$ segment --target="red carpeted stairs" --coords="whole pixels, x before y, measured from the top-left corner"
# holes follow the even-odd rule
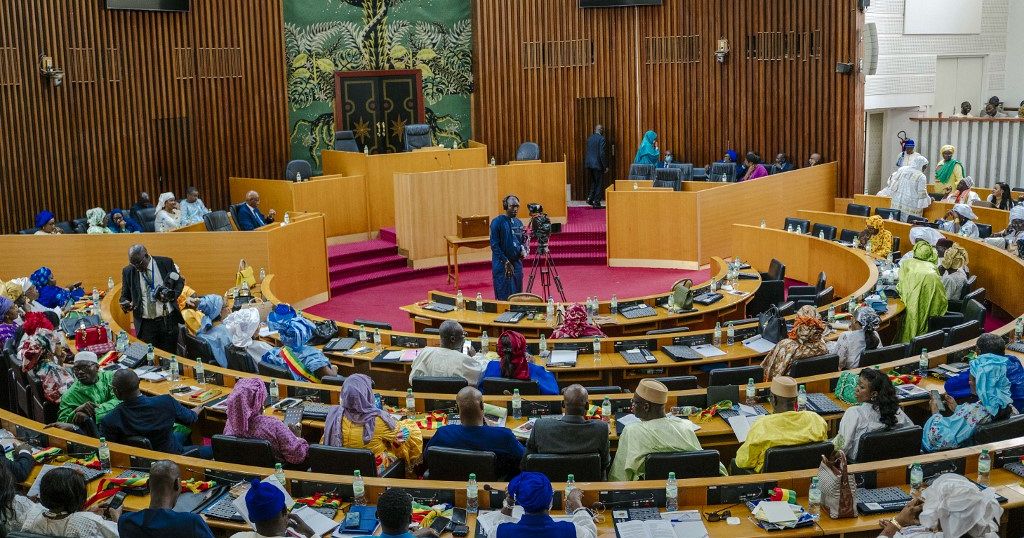
[[[397,243],[393,227],[381,230],[378,238],[373,240],[329,247],[329,267],[332,296],[402,279],[446,273],[445,266],[416,270],[408,268],[406,259],[398,254]],[[550,241],[552,256],[556,263],[562,265],[604,265],[606,256],[605,211],[574,207],[569,209],[569,224],[565,225],[560,233],[553,234]],[[460,269],[477,268],[487,265],[490,261],[460,264]]]

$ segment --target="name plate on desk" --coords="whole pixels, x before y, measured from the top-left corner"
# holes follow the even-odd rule
[[[489,236],[489,216],[465,216],[457,215],[457,232],[459,238],[467,238]]]
[[[558,350],[574,350],[581,354],[593,353],[593,346],[592,342],[558,342],[553,344],[553,349]]]
[[[657,349],[657,339],[648,339],[646,340],[631,340],[615,341],[613,345],[616,352],[626,351],[632,349],[646,349],[652,351]]]
[[[777,482],[772,481],[758,484],[749,484],[714,486],[709,486],[707,490],[707,504],[732,504],[769,497],[773,488],[777,487]]]
[[[702,345],[711,344],[711,335],[696,335],[694,336],[685,336],[673,338],[673,344],[676,345],[688,346],[692,347]]]

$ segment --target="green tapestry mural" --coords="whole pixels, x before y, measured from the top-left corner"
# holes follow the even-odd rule
[[[309,160],[318,172],[320,168],[320,150],[332,148],[334,127],[333,122],[333,71],[352,71],[398,69],[417,69],[422,70],[426,120],[433,127],[438,141],[448,146],[463,146],[470,136],[470,93],[472,89],[472,29],[469,0],[284,0],[284,10],[290,120],[290,139],[293,158]]]

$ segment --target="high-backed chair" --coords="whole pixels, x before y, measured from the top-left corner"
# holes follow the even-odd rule
[[[259,375],[281,379],[294,379],[288,367],[275,365],[260,361],[257,365],[257,370]]]
[[[757,382],[764,379],[764,369],[759,365],[744,366],[725,368],[718,368],[710,371],[708,385],[713,386],[738,385],[746,385],[749,379],[752,378]]]
[[[906,217],[906,222],[911,225],[915,225],[919,223],[929,222],[927,218],[920,216],[909,214]]]
[[[229,205],[229,211],[232,219],[236,224],[240,221],[239,216],[239,211],[241,211],[243,207],[246,203],[244,201],[239,203]]]
[[[720,453],[716,450],[699,450],[687,452],[655,453],[649,454],[646,458],[644,480],[666,480],[669,472],[674,472],[677,479],[690,478],[716,477],[720,475]]]
[[[151,207],[147,208],[144,208],[131,212],[137,223],[138,222],[145,232],[155,232],[155,215],[157,211],[155,207]]]
[[[545,303],[544,299],[540,296],[532,293],[523,292],[510,295],[507,300],[510,302],[521,303]]]
[[[979,233],[979,239],[985,239],[991,236],[993,229],[991,224],[976,223]]]
[[[1018,414],[1004,419],[979,426],[976,429],[972,439],[974,444],[984,444],[1011,439],[1024,436],[1024,415]]]
[[[569,474],[573,474],[574,480],[582,482],[599,482],[604,480],[601,464],[600,454],[596,453],[582,454],[542,454],[536,453],[526,455],[523,461],[523,470],[543,473],[553,482],[565,482]]]
[[[765,463],[763,473],[781,472],[817,468],[822,460],[822,456],[830,456],[835,451],[832,442],[822,442],[788,447],[771,447],[765,453]]]
[[[608,386],[588,386],[584,387],[587,391],[589,395],[610,394],[619,394],[623,392],[622,388],[619,386],[610,385]]]
[[[961,312],[956,312],[952,311],[948,312],[942,316],[933,317],[929,319],[928,330],[932,331],[945,329],[971,321],[975,320],[983,324],[986,312],[984,305],[973,299],[969,299]]]
[[[938,330],[919,335],[913,338],[910,343],[909,357],[918,356],[925,349],[934,351],[943,347],[946,337],[944,331]]]
[[[789,230],[791,226],[801,234],[806,234],[810,228],[810,224],[809,220],[790,217],[786,217],[784,224],[783,229]]]
[[[789,287],[787,291],[787,296],[790,300],[799,301],[806,298],[813,302],[818,294],[826,288],[827,280],[827,274],[821,270],[814,285],[806,286],[794,285]]]
[[[246,350],[232,345],[227,347],[225,353],[226,355],[228,368],[236,371],[253,374],[257,373],[257,368],[253,359]]]
[[[538,382],[531,380],[525,380],[509,379],[497,377],[489,377],[483,379],[481,390],[483,394],[494,395],[501,395],[505,393],[512,394],[515,389],[519,390],[520,395],[539,395],[540,393]]]
[[[839,359],[838,355],[833,353],[809,358],[795,360],[791,364],[788,375],[793,378],[798,378],[837,372],[839,371]]]
[[[477,451],[431,446],[426,449],[425,460],[430,480],[448,480],[465,482],[471,473],[476,474],[477,481],[484,482],[497,481],[498,477],[496,471],[496,455],[492,452]]]
[[[900,210],[892,208],[876,208],[875,211],[876,215],[878,215],[887,220],[901,220],[902,213]]]
[[[88,230],[89,226],[88,219],[83,218],[72,220],[70,224],[74,234],[86,234]]]
[[[37,227],[32,227],[34,228],[30,228],[19,230],[17,233],[21,235],[33,235],[41,229]]]
[[[337,386],[343,386],[347,376],[339,375],[326,375],[321,378],[320,381],[321,384]]]
[[[336,131],[333,146],[335,151],[352,152],[359,152],[360,150],[358,144],[355,139],[353,131],[349,130],[343,130],[341,131]]]
[[[522,143],[517,150],[516,155],[516,161],[523,161],[540,160],[540,150],[538,144],[534,142],[528,141]]]
[[[901,244],[900,237],[893,237],[892,240],[892,252],[899,254],[902,251],[900,250]]]
[[[433,145],[431,129],[429,125],[423,124],[410,124],[405,127],[404,134],[404,141],[405,151],[410,151],[421,148],[428,147]]]
[[[370,450],[328,446],[320,444],[309,444],[306,462],[309,466],[310,472],[327,474],[348,475],[353,475],[355,470],[359,470],[363,477],[378,477],[378,471],[374,455]],[[382,478],[400,478],[404,476],[405,460],[399,459],[380,474]]]
[[[858,204],[852,203],[848,203],[846,210],[846,214],[850,215],[854,215],[866,217],[869,217],[871,213],[871,209],[869,206]]]
[[[922,427],[917,425],[885,431],[870,432],[862,435],[859,442],[859,452],[856,459],[858,463],[870,462],[914,456],[920,453],[920,447],[922,436]]]
[[[218,210],[203,215],[203,219],[206,229],[211,232],[232,231],[233,229],[230,219],[227,212],[222,210]]]
[[[628,175],[628,180],[651,180],[653,179],[655,167],[651,165],[643,164],[631,164]]]
[[[856,243],[858,240],[859,234],[856,230],[843,229],[840,233],[839,241],[846,243]]]
[[[73,234],[77,233],[71,221],[66,221],[56,222],[56,227],[60,229],[64,234]]]
[[[246,439],[232,436],[217,434],[212,437],[212,446],[214,459],[221,462],[265,468],[273,468],[277,462],[274,456],[270,442],[263,439]]]
[[[298,159],[300,160],[292,160],[287,164],[284,179],[294,181],[299,174],[301,178],[305,180],[312,176],[312,168],[309,162],[304,160]]]
[[[690,163],[671,163],[666,166],[669,168],[681,170],[680,171],[682,181],[692,181],[694,177],[694,166]]]
[[[785,284],[784,280],[764,280],[755,292],[753,296],[746,306],[746,315],[751,316],[756,316],[772,307],[784,302]]]
[[[785,280],[785,264],[776,259],[773,258],[770,263],[768,272],[761,273],[762,280]]]
[[[907,344],[901,343],[879,347],[872,350],[864,351],[860,359],[859,366],[864,367],[873,366],[879,364],[896,361],[906,357],[908,349]]]
[[[184,335],[185,351],[184,355],[190,359],[201,358],[208,364],[215,364],[215,357],[212,349],[209,343],[193,335],[189,331],[185,331]]]
[[[663,383],[669,391],[686,390],[695,389],[699,388],[698,384],[698,380],[696,376],[683,375],[685,376],[675,376],[654,378],[654,380]]]
[[[378,329],[386,331],[392,330],[392,326],[388,323],[365,319],[355,319],[353,322],[354,325],[359,326],[363,326],[369,329]]]
[[[468,385],[467,379],[459,377],[444,377],[425,376],[421,377],[412,377],[411,389],[416,393],[456,394]],[[427,411],[446,408],[454,406],[454,397],[450,399],[429,399],[424,402],[425,407]]]
[[[654,187],[671,188],[675,191],[681,191],[682,187],[681,183],[682,179],[681,173],[678,169],[670,168],[660,168],[655,170],[655,177],[653,185]]]
[[[950,311],[956,312],[960,312],[967,303],[972,300],[976,301],[984,305],[986,298],[986,288],[978,288],[967,292],[966,292],[961,300],[951,300],[948,307]],[[968,279],[968,285],[973,285],[973,279],[976,280],[976,275],[972,275],[972,277]]]
[[[737,172],[736,163],[725,163],[717,162],[712,164],[709,174],[709,181],[721,181],[723,174],[728,182],[735,182],[737,179]]]
[[[837,230],[835,226],[819,223],[815,223],[812,228],[811,235],[815,237],[820,237],[824,234],[824,239],[830,241],[834,241],[836,236]]]
[[[949,328],[945,334],[945,338],[943,344],[946,347],[962,343],[977,338],[982,335],[984,331],[982,323],[976,320],[972,320],[956,326]]]

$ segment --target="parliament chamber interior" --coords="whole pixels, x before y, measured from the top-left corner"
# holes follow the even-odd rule
[[[27,0],[0,2],[0,180],[5,186],[0,215],[0,537],[553,537],[1024,536],[1024,76],[1020,0]]]

